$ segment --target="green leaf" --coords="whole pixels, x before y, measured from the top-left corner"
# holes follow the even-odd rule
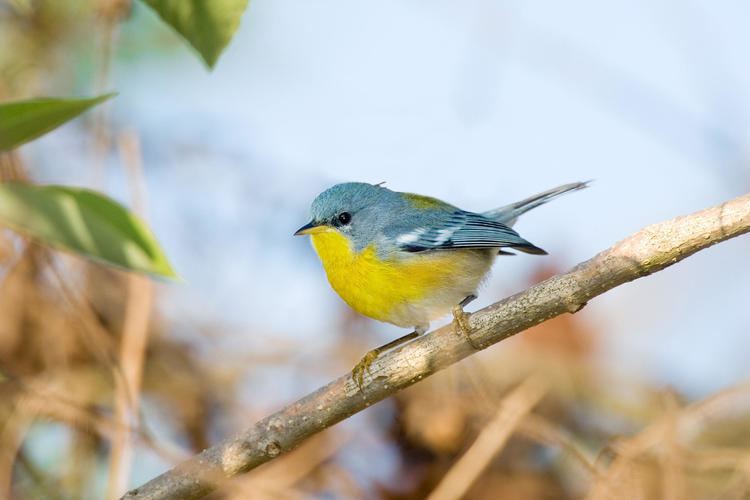
[[[0,223],[52,246],[72,251],[103,262],[135,271],[172,278],[177,277],[153,234],[142,220],[115,201],[91,190],[58,186],[40,186],[18,183],[0,183]]]
[[[209,68],[213,68],[222,52],[230,42],[239,25],[242,15],[248,4],[248,0],[142,0],[148,5],[168,24],[173,28],[191,45],[197,50]]]
[[[87,99],[70,99],[42,98],[23,101],[0,103],[0,152],[14,148],[34,139],[56,128],[66,122],[76,117],[94,106],[111,98],[114,94],[107,94],[98,97]]]

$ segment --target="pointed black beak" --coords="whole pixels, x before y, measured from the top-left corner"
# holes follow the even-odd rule
[[[294,236],[297,236],[311,234],[317,228],[321,226],[321,224],[315,221],[312,221],[307,224],[299,228],[294,234]]]

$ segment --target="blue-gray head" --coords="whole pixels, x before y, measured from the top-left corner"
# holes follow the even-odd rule
[[[402,206],[404,202],[399,194],[381,186],[364,183],[350,182],[335,185],[318,195],[313,202],[311,208],[312,221],[298,230],[295,235],[313,234],[317,232],[334,229],[349,237],[357,249],[365,247],[388,222],[387,217]]]

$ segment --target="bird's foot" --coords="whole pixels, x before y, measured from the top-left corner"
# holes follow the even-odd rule
[[[355,366],[352,370],[351,374],[352,378],[359,387],[360,392],[362,392],[365,373],[370,373],[370,366],[381,353],[391,350],[417,337],[425,332],[429,325],[422,325],[417,327],[414,331],[366,353],[364,357]]]
[[[352,370],[351,375],[361,392],[362,392],[365,373],[371,373],[370,370],[372,364],[382,351],[379,349],[375,349],[366,353],[360,361],[356,364]]]
[[[476,344],[471,337],[472,330],[469,321],[470,314],[463,310],[463,306],[460,304],[453,308],[452,312],[454,319],[454,326],[456,333],[464,336],[469,344],[476,350],[480,350],[482,348]]]

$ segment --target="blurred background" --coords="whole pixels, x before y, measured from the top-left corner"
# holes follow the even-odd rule
[[[142,3],[123,0],[0,0],[0,100],[119,91],[112,103],[0,160],[0,178],[87,186],[104,191],[145,215],[184,281],[152,282],[37,246],[9,232],[0,233],[0,498],[103,498],[137,485],[349,370],[366,351],[407,332],[357,316],[331,290],[309,242],[291,234],[308,220],[309,203],[324,188],[341,181],[385,182],[388,188],[437,196],[469,210],[487,210],[567,182],[596,179],[591,187],[527,214],[516,226],[524,237],[546,249],[551,256],[500,258],[473,311],[587,259],[645,225],[714,205],[750,190],[750,4],[741,0],[516,2],[495,0],[379,2],[252,0],[233,42],[210,73],[185,44]],[[475,498],[750,498],[750,265],[750,238],[738,238],[697,254],[672,269],[608,292],[574,316],[559,317],[471,358],[330,429],[293,452],[227,485],[215,498],[423,498],[436,487],[492,421],[507,394],[529,377],[545,382],[542,399],[517,426],[512,438],[461,494]],[[115,419],[123,332],[140,323],[147,326],[138,424],[131,445]]]

